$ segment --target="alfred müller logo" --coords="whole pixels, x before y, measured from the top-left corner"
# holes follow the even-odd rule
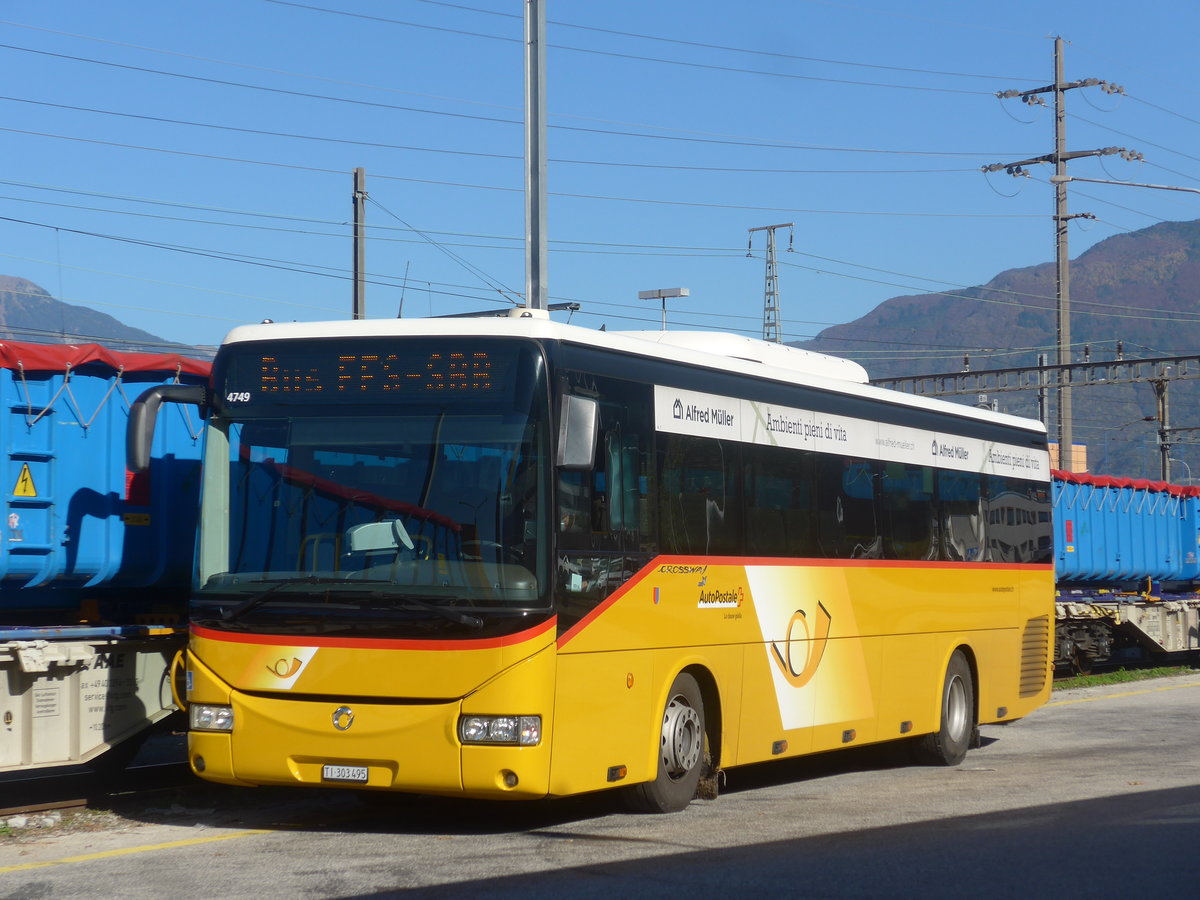
[[[941,443],[935,438],[932,443],[932,455],[936,458],[950,458],[963,461],[969,460],[970,455],[969,451],[965,446]]]
[[[719,406],[702,406],[692,403],[685,406],[681,400],[677,398],[674,402],[672,408],[672,417],[677,420],[705,425],[713,425],[726,428],[733,428],[735,421],[735,414],[729,410]]]

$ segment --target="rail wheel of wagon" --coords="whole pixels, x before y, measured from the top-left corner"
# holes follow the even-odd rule
[[[1088,675],[1092,674],[1093,668],[1093,660],[1083,648],[1075,647],[1071,658],[1070,667],[1073,674],[1078,675]]]
[[[657,777],[652,781],[632,786],[626,796],[630,806],[639,811],[662,813],[679,811],[686,807],[695,796],[704,765],[706,740],[703,699],[695,678],[687,673],[680,673],[673,682],[663,714],[660,732]]]
[[[914,746],[914,755],[919,762],[934,765],[955,766],[962,762],[970,745],[975,726],[974,709],[974,685],[971,670],[963,653],[956,650],[949,661],[942,687],[940,722],[939,731],[918,738]]]

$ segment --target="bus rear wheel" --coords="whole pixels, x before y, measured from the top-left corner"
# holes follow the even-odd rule
[[[630,806],[637,811],[659,813],[675,812],[685,808],[695,796],[704,765],[706,740],[703,698],[696,680],[689,673],[680,673],[673,682],[663,714],[659,742],[657,774],[655,780],[630,787],[626,797]]]
[[[975,728],[974,707],[974,685],[970,667],[963,653],[957,649],[950,659],[943,683],[939,731],[918,738],[914,746],[914,755],[917,761],[924,764],[954,766],[962,762],[970,745]]]

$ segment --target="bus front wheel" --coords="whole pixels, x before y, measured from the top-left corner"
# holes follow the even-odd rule
[[[675,812],[684,809],[695,796],[705,760],[705,727],[703,698],[697,681],[688,673],[680,673],[673,682],[663,714],[660,732],[657,774],[653,781],[632,786],[626,796],[630,806],[639,811],[659,813]]]
[[[942,687],[940,722],[939,731],[918,738],[914,746],[914,755],[918,762],[931,765],[955,766],[962,762],[970,745],[975,728],[974,709],[974,685],[970,667],[963,653],[956,649],[949,662]]]

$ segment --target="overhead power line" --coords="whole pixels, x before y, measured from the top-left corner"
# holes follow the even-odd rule
[[[554,49],[626,60],[729,73],[866,87],[985,96],[991,93],[986,91],[888,83],[859,81],[793,73],[748,69],[738,67],[671,59],[553,43],[546,45]],[[510,43],[521,43],[521,38],[479,32],[333,9],[283,0],[266,0],[278,5],[386,24]]]
[[[523,126],[520,118],[503,118],[437,110],[280,88],[138,66],[5,44],[0,44],[0,48],[16,51],[136,72],[267,93],[396,111],[455,118],[497,124]],[[581,133],[720,146],[754,147],[777,150],[803,150],[907,156],[919,156],[961,158],[977,158],[982,155],[1006,155],[997,153],[972,151],[936,151],[841,147],[760,139],[702,136],[694,133],[680,134],[649,133],[556,124],[550,124],[548,128]],[[652,128],[657,126],[634,126]]]
[[[942,213],[857,210],[827,210],[722,204],[635,197],[625,197],[563,192],[548,192],[549,196],[575,199],[660,205],[664,206],[813,214],[934,218],[1003,219],[1040,218],[1036,215],[1022,214]],[[5,127],[0,126],[2,132],[74,141],[110,147],[162,153],[197,158],[332,175],[344,177],[344,172],[338,170],[261,160],[155,147]],[[522,188],[407,177],[376,173],[373,178],[420,184],[511,193],[521,193]]]
[[[162,250],[320,277],[349,280],[351,276],[345,269],[320,271],[325,267],[211,249],[186,246],[80,229],[74,229],[10,217],[0,217],[0,221],[5,221]],[[1014,304],[1013,299],[997,299],[907,284],[788,262],[779,264],[828,275],[961,300],[1010,306]],[[1087,314],[1107,318],[1191,322],[1200,322],[1200,313],[1174,312],[1144,309],[1079,300],[1077,304],[1096,307]],[[410,226],[411,231],[422,236],[423,242],[433,245],[446,254],[461,261],[461,265],[510,303],[517,294],[492,279],[468,261],[449,250],[449,246]],[[798,252],[798,255],[836,262],[843,265],[875,271],[889,272],[865,265]],[[431,292],[443,296],[477,300],[489,299],[475,294],[440,290]],[[744,251],[739,248],[712,248],[728,253],[729,258],[742,258]],[[1024,296],[1048,301],[1052,298],[1006,291],[993,291],[1012,296]],[[390,215],[395,215],[372,199],[372,203]],[[889,273],[908,278],[922,277],[903,273]],[[1031,307],[1037,311],[1050,312],[1048,307]],[[392,282],[375,280],[370,283],[385,285]],[[668,247],[673,250],[688,251],[687,247]],[[373,273],[374,280],[385,277]],[[386,276],[396,280],[401,276]],[[554,298],[572,300],[578,298]],[[1122,310],[1110,312],[1105,309]],[[829,325],[836,323],[815,323]]]
[[[372,205],[403,224],[462,268],[480,280],[490,288],[514,306],[518,304],[519,293],[508,288],[460,255],[450,250],[444,245],[425,233],[415,228],[398,215],[382,205],[374,198],[368,198]]]
[[[954,296],[979,302],[1006,305],[1027,301],[1045,301],[1048,307],[1056,299],[1049,295],[976,285],[968,285],[801,251],[794,255],[861,270],[926,282],[924,286],[854,275],[793,263],[781,263],[810,271],[922,293],[940,293],[940,287],[929,288],[928,284],[988,293],[995,296],[970,296],[958,293]],[[521,236],[453,232],[374,224],[369,227],[377,241],[429,244],[460,248],[518,250]],[[0,179],[0,183],[18,187],[179,209],[320,225],[342,226],[345,222],[191,204],[42,185]],[[566,240],[551,240],[556,252],[574,252],[678,256],[713,255],[743,256],[743,248]],[[276,231],[344,240],[344,232],[327,232],[203,219],[165,216],[99,207],[88,207],[22,198],[5,198],[21,202],[208,225]],[[1133,307],[1126,303],[1108,303],[1076,298],[1075,305],[1096,311],[1117,310],[1123,314],[1141,317],[1159,315],[1176,321],[1200,314],[1156,308]],[[508,245],[447,243],[444,237],[481,239],[507,242]],[[404,239],[377,234],[394,231],[417,235],[418,239]]]
[[[499,109],[520,113],[520,108],[509,105],[492,103],[469,98],[455,97],[400,89],[386,85],[372,84],[279,69],[258,65],[179,52],[9,21],[0,20],[0,25],[19,28],[171,57],[287,77],[405,96],[411,96],[472,106]],[[746,140],[739,136],[668,127],[643,123],[634,123],[561,112],[553,113],[556,118],[590,122],[669,133]],[[873,65],[833,60],[827,60],[832,63],[877,68]],[[995,79],[1000,76],[965,75],[971,77]],[[915,69],[900,69],[915,72],[923,71]],[[1005,153],[989,154],[983,155],[1012,155]],[[97,60],[88,60],[100,64],[105,64]],[[926,74],[953,74],[930,72]],[[897,68],[884,66],[878,68]]]
[[[738,47],[631,32],[548,19],[547,23],[556,26],[609,35],[634,38],[703,49],[713,49],[731,52],[799,61],[919,74],[998,80],[1022,80],[1016,77],[954,72],[822,58],[752,48]],[[485,9],[435,0],[415,0],[428,5],[461,10],[511,19],[521,19],[520,14]],[[300,5],[280,0],[267,0],[282,5]],[[328,12],[339,12],[334,10],[324,10]]]
[[[226,131],[235,133],[410,152],[418,152],[512,161],[521,161],[521,154],[512,154],[409,145],[242,127],[218,123],[202,122],[42,101],[22,97],[0,96],[0,101],[35,105],[40,107],[95,114],[157,123]],[[798,169],[684,165],[561,158],[550,158],[550,162],[558,164],[659,170],[759,174],[938,174],[975,172],[975,168],[886,170],[870,169],[845,170],[831,169]],[[891,153],[885,149],[813,146],[800,149],[824,152],[855,153]]]

